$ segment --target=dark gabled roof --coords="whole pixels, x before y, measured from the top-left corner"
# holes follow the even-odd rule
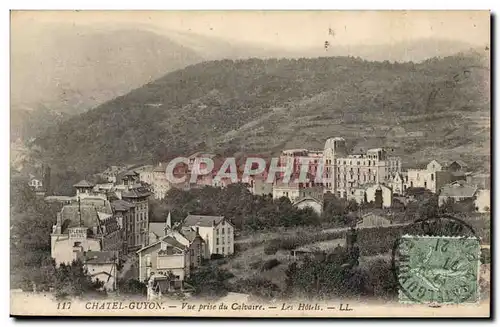
[[[179,232],[181,234],[187,239],[190,243],[193,242],[198,235],[198,233],[190,227],[183,226]]]
[[[118,252],[116,251],[89,251],[85,252],[80,252],[77,254],[77,258],[81,260],[83,263],[100,264],[105,264],[114,263],[118,257]]]
[[[183,250],[187,247],[181,243],[174,238],[170,236],[165,236],[161,241],[166,243],[181,250]]]
[[[139,175],[138,173],[132,170],[131,171],[127,171],[123,176],[131,176],[135,177]]]
[[[123,193],[122,194],[122,198],[136,198],[147,197],[151,195],[151,194],[146,188],[142,187],[135,187],[137,188],[133,188]]]
[[[302,202],[307,201],[313,201],[319,204],[323,205],[323,202],[319,200],[314,197],[310,196],[305,196],[297,199],[293,204],[294,205],[296,205]]]
[[[29,179],[31,180],[35,179],[41,181],[43,181],[43,176],[41,174],[37,173],[32,173],[34,174],[30,174]]]
[[[127,211],[136,206],[134,204],[124,200],[119,199],[112,202],[112,207],[114,211],[118,211],[120,212]]]
[[[95,185],[93,183],[89,182],[86,180],[81,180],[81,181],[73,185],[76,188],[93,188]]]
[[[468,167],[467,163],[466,163],[462,160],[458,159],[460,160],[454,160],[450,162],[448,166],[449,166],[454,163],[458,163],[456,164],[460,165],[461,168],[466,168]]]
[[[148,227],[149,233],[153,233],[159,237],[161,237],[165,235],[165,223],[163,222],[150,222]]]
[[[156,241],[158,242],[151,243],[137,250],[135,253],[137,253],[137,254],[143,251],[152,247],[160,246],[161,241]]]
[[[224,220],[224,216],[214,216],[194,215],[188,215],[185,219],[183,224],[186,226],[194,226],[207,227],[211,227],[217,225],[223,220]]]
[[[439,196],[450,197],[472,197],[476,194],[477,190],[477,187],[468,184],[464,181],[456,181],[442,187]]]
[[[147,245],[136,251],[136,253],[139,253],[149,248],[158,246],[162,243],[160,242],[165,242],[173,247],[174,247],[182,251],[186,250],[186,246],[179,242],[175,239],[169,236],[165,236],[160,240],[154,243]],[[157,253],[162,254],[171,254],[168,250],[166,251],[161,250]]]

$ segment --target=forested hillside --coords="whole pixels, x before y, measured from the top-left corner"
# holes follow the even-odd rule
[[[408,63],[371,62],[351,57],[329,57],[310,59],[268,59],[228,60],[204,62],[170,73],[155,81],[62,123],[38,138],[35,143],[40,159],[50,163],[55,169],[91,173],[112,164],[150,162],[164,160],[176,155],[187,155],[198,150],[213,151],[228,155],[238,152],[272,154],[288,147],[322,148],[327,137],[344,136],[351,146],[359,148],[378,145],[393,147],[408,166],[434,158],[461,158],[485,170],[489,169],[490,141],[490,120],[489,57],[482,53],[472,52],[438,59],[431,59],[418,64]]]

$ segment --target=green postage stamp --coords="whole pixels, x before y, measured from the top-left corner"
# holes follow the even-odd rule
[[[399,299],[401,303],[431,303],[442,304],[471,303],[479,301],[479,285],[480,247],[479,240],[474,237],[424,236],[415,236],[405,235],[399,241],[399,265],[398,269]]]

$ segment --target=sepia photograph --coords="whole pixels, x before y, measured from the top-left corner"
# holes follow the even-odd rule
[[[491,211],[491,12],[487,10],[344,10],[246,11],[88,10],[10,10],[10,315],[14,317],[116,317],[325,318],[491,318]]]

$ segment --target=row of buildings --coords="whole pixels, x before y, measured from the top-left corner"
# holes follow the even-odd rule
[[[47,196],[46,201],[63,203],[62,209],[57,213],[56,222],[52,229],[51,237],[51,255],[57,265],[70,263],[74,260],[80,259],[94,279],[104,280],[104,287],[110,291],[115,290],[118,274],[118,268],[121,258],[137,256],[139,264],[138,275],[141,281],[147,281],[155,274],[158,281],[162,279],[176,281],[182,286],[183,280],[189,276],[191,270],[199,265],[202,259],[209,259],[213,254],[226,255],[234,254],[234,227],[226,217],[198,216],[187,216],[182,223],[172,226],[170,216],[162,223],[150,222],[149,211],[149,200],[151,193],[148,187],[139,181],[139,174],[133,170],[123,174],[120,182],[110,182],[106,184],[96,184],[83,180],[74,185],[75,196]]]
[[[440,195],[440,205],[450,199],[458,200],[473,197],[478,201],[478,211],[486,211],[489,207],[489,175],[471,173],[465,161],[457,160],[448,162],[432,160],[424,167],[407,169],[403,171],[401,158],[390,155],[385,148],[376,148],[350,153],[343,137],[335,137],[326,140],[323,150],[294,149],[282,151],[279,158],[280,165],[292,167],[291,178],[286,182],[280,177],[267,181],[267,171],[255,176],[245,177],[237,180],[247,184],[250,191],[258,195],[270,195],[274,198],[286,197],[298,205],[322,203],[324,193],[329,192],[340,198],[353,199],[360,203],[374,201],[381,197],[382,207],[390,207],[394,197],[403,196],[408,188],[423,188]],[[186,189],[207,186],[223,187],[235,182],[228,178],[218,178],[217,173],[224,160],[215,154],[195,153],[188,158],[188,164],[184,167],[180,166],[179,174],[184,174],[190,177],[192,173],[198,173],[195,169],[205,169],[195,165],[196,159],[209,158],[214,162],[213,172],[199,176],[194,182],[189,178],[183,183],[174,185],[167,178],[165,164],[160,163],[156,166],[143,166],[137,173],[139,180],[148,184],[154,197],[162,200],[172,187]],[[297,177],[302,171],[304,163],[306,161],[307,181],[299,181]],[[242,177],[243,165],[238,165],[238,177]],[[322,174],[322,178],[316,180],[317,174]]]
[[[471,173],[466,163],[460,160],[456,160],[448,162],[431,160],[425,167],[409,169],[403,172],[401,158],[390,156],[386,150],[382,148],[369,149],[365,152],[348,153],[345,139],[338,137],[326,140],[323,151],[302,149],[286,150],[282,151],[280,161],[284,163],[291,162],[295,174],[300,173],[302,162],[308,162],[308,174],[312,177],[306,182],[294,182],[284,183],[279,180],[273,183],[267,183],[265,178],[253,178],[250,183],[252,192],[256,194],[272,194],[273,198],[287,197],[296,204],[302,206],[306,203],[314,207],[322,203],[323,193],[330,192],[340,198],[352,199],[359,203],[368,202],[378,202],[383,207],[391,207],[394,198],[404,196],[409,188],[422,188],[439,195],[439,205],[443,204],[450,199],[457,201],[468,199],[475,199],[477,211],[484,212],[489,211],[490,187],[489,175]],[[324,177],[321,183],[314,183],[320,162],[324,168]]]

